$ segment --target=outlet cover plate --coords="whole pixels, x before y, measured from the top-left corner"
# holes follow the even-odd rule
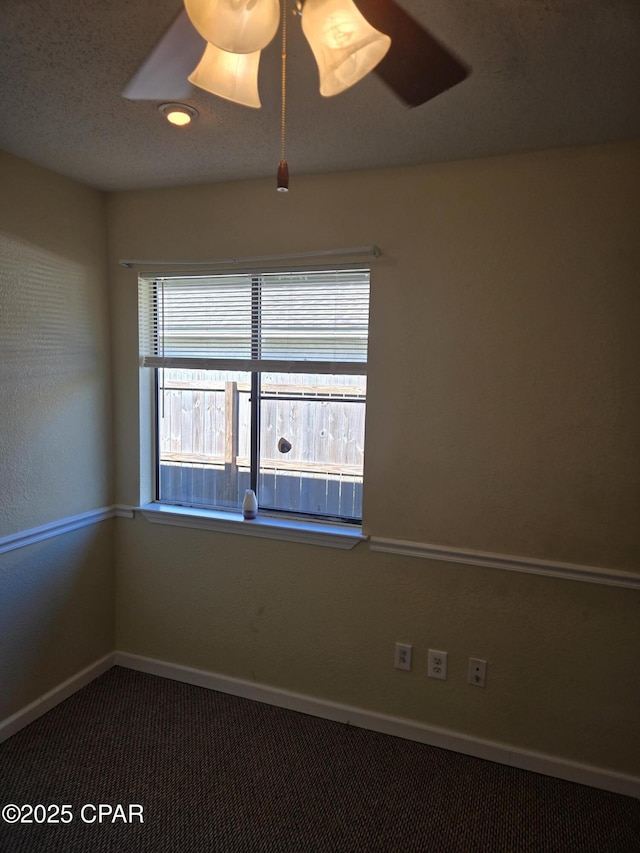
[[[468,683],[474,686],[481,687],[485,687],[486,680],[487,660],[479,659],[469,658],[468,679]]]
[[[443,680],[447,680],[447,652],[439,650],[429,649],[428,654],[428,677]]]

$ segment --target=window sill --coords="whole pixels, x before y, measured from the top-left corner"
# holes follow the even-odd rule
[[[312,521],[261,514],[254,520],[245,520],[240,513],[176,506],[157,503],[152,503],[137,508],[148,522],[203,529],[227,533],[254,536],[262,538],[282,540],[342,549],[353,549],[359,542],[367,540],[359,526],[322,521]]]

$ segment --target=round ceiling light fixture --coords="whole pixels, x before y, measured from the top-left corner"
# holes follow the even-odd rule
[[[175,103],[166,103],[159,106],[159,110],[171,124],[178,126],[185,126],[189,124],[199,116],[197,110],[192,107],[183,104]]]

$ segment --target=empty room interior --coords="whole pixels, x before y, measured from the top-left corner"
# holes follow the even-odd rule
[[[153,48],[169,44],[190,72],[206,43],[194,0],[152,0],[46,4],[9,0],[0,7],[0,683],[0,751],[119,667],[131,676],[166,680],[451,752],[637,800],[640,796],[640,396],[640,8],[634,0],[509,0],[357,3],[364,16],[380,14],[382,60],[343,92],[320,94],[319,85],[335,80],[308,21],[325,8],[318,0],[275,7],[275,34],[263,49],[258,78],[259,110],[196,85]],[[402,9],[416,34],[441,48],[421,52],[393,28]],[[190,124],[175,127],[165,118],[169,102],[180,105]],[[257,519],[242,516],[246,489],[257,493]],[[320,843],[263,849],[367,849]],[[216,303],[222,291],[238,303]]]

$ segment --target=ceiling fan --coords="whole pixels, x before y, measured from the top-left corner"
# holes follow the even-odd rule
[[[408,107],[416,107],[463,81],[469,75],[469,69],[413,18],[394,0],[355,0],[358,10],[373,28],[391,38],[389,49],[373,70]],[[198,64],[207,42],[191,21],[184,8],[123,91],[124,97],[133,100],[173,100],[187,97],[192,90],[188,78]],[[218,5],[256,7],[266,0],[218,0]],[[324,0],[315,0],[320,7]]]
[[[184,0],[185,7],[125,88],[122,96],[131,100],[178,101],[192,94],[192,83],[212,93],[250,107],[260,107],[257,80],[261,50],[274,38],[280,24],[282,40],[282,153],[278,178],[278,189],[288,189],[288,171],[284,154],[287,6],[288,0]],[[297,9],[302,19],[302,28],[318,63],[321,95],[335,95],[354,84],[371,71],[375,72],[407,107],[416,107],[458,84],[468,76],[469,69],[393,0],[341,0],[303,0],[297,0]]]

